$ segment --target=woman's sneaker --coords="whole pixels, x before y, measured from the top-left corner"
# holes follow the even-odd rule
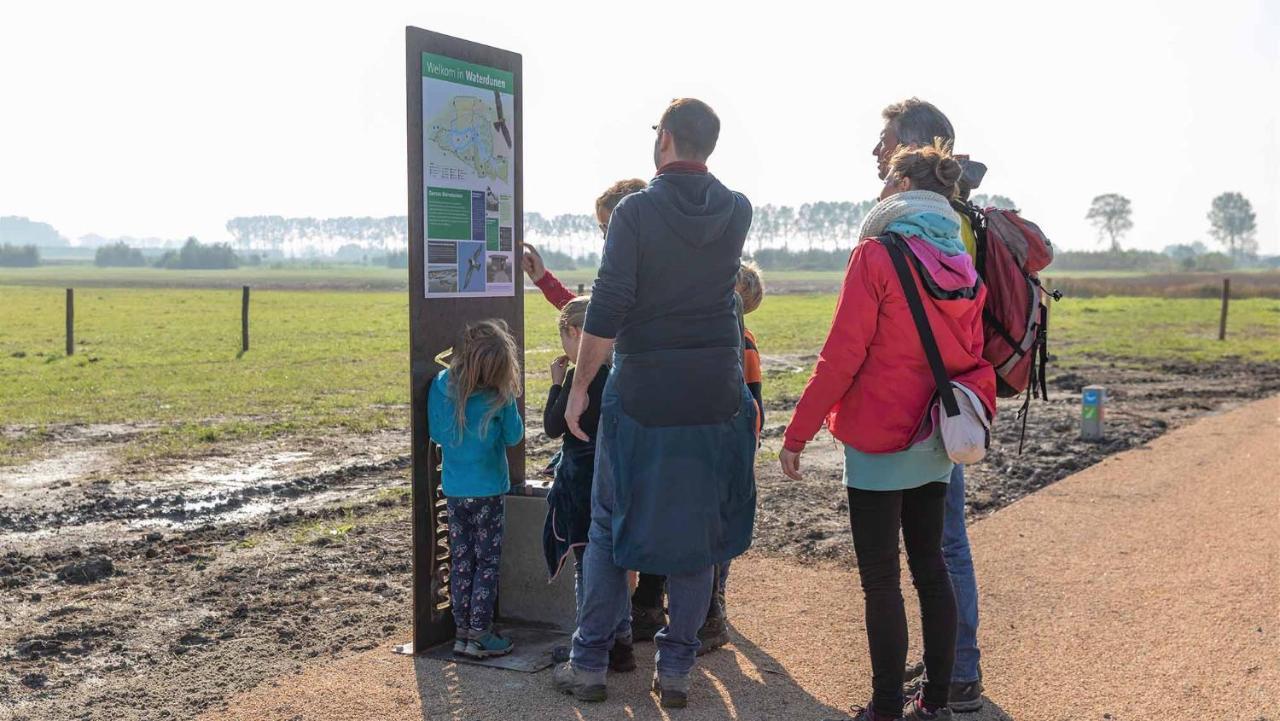
[[[510,653],[513,648],[512,642],[492,631],[490,631],[478,637],[469,640],[462,654],[472,658],[480,659],[505,655]]]
[[[931,709],[924,704],[922,694],[916,694],[907,704],[902,717],[903,721],[953,721],[953,714],[950,708],[946,706],[942,706]]]
[[[901,721],[902,716],[893,716],[876,713],[870,706],[870,701],[867,707],[855,707],[850,710],[853,715],[852,721]],[[826,721],[838,721],[833,719],[827,719]]]

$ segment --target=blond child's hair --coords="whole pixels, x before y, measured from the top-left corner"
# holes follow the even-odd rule
[[[762,302],[765,292],[761,270],[754,261],[747,260],[741,263],[735,280],[735,290],[742,299],[743,313],[747,314],[752,312],[758,308]]]
[[[482,436],[486,434],[489,424],[501,409],[520,395],[522,382],[518,347],[506,322],[500,319],[489,319],[470,324],[463,330],[461,341],[454,349],[450,361],[450,392],[453,398],[459,440],[466,429],[466,402],[474,393],[485,390],[492,391],[494,395],[482,418],[478,433]]]
[[[598,196],[595,202],[596,215],[603,213],[611,213],[626,195],[644,190],[648,184],[643,180],[635,178],[617,181]]]
[[[589,294],[573,298],[561,309],[558,321],[559,330],[563,333],[572,328],[583,329],[590,298]]]

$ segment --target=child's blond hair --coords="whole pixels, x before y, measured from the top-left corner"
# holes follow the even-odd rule
[[[736,278],[735,289],[742,300],[744,314],[750,313],[757,309],[762,302],[765,292],[761,271],[754,261],[748,261],[741,262]]]
[[[604,213],[611,213],[626,195],[644,190],[648,185],[646,181],[636,178],[619,180],[605,190],[595,201],[595,208],[597,215]]]
[[[501,409],[520,395],[522,383],[519,350],[506,322],[500,319],[489,319],[468,325],[463,332],[461,342],[454,348],[450,362],[450,390],[454,403],[459,440],[465,432],[467,399],[480,390],[491,390],[495,394],[482,418],[478,433],[482,437],[487,433],[488,425]]]
[[[558,325],[561,332],[565,332],[570,328],[582,329],[585,324],[585,319],[590,299],[589,294],[573,298],[561,309],[558,321]]]

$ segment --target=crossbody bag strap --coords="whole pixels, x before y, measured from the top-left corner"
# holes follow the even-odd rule
[[[942,361],[919,291],[910,271],[898,237],[893,234],[888,234],[880,239],[890,256],[908,304],[936,385],[937,392],[947,416],[954,417],[960,414],[950,380]]]

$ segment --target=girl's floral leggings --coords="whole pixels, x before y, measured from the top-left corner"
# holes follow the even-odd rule
[[[451,497],[447,499],[451,561],[450,593],[455,624],[459,630],[468,629],[477,634],[488,631],[492,622],[499,578],[499,569],[504,519],[503,496],[488,497]]]

